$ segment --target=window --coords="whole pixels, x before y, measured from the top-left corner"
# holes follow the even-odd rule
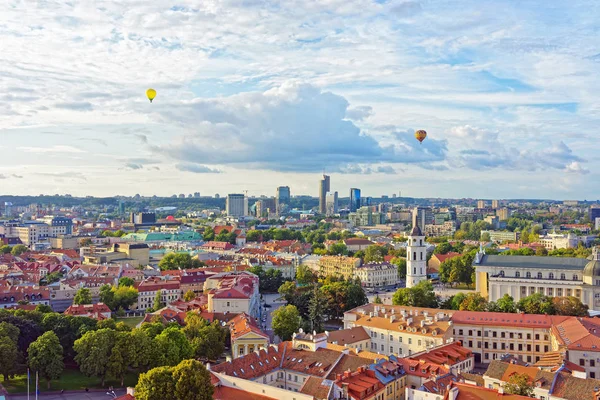
[[[516,272],[515,273],[515,277],[518,278],[520,277],[520,272],[518,271]]]
[[[408,340],[408,344],[412,344],[412,338],[409,338]]]
[[[513,339],[514,338],[514,334],[515,333],[511,332],[509,334],[510,339]]]
[[[502,270],[499,272],[499,276],[504,277],[505,275],[504,271]]]
[[[585,366],[585,361],[584,359],[580,359],[579,361],[579,365],[581,366]]]
[[[423,260],[423,254],[424,253],[420,252],[420,260]]]
[[[393,340],[393,335],[390,334],[389,340],[392,342]]]
[[[576,275],[573,275],[573,280],[576,281],[578,280],[578,275],[574,274]]]
[[[562,273],[561,272],[560,279],[562,280],[566,280],[566,274]]]
[[[526,278],[531,278],[531,272],[526,272]]]
[[[390,346],[390,353],[393,354],[394,352],[394,347],[392,346]]]
[[[473,336],[473,333],[472,332],[474,331],[470,330],[469,329],[468,334],[469,336]]]
[[[537,278],[540,279],[542,279],[542,273],[540,272],[537,273]]]
[[[595,367],[595,360],[591,359],[590,360],[590,367]]]
[[[595,379],[596,377],[596,376],[595,372],[590,372],[590,378]]]
[[[459,335],[463,335],[463,330],[461,329],[459,329]]]
[[[416,252],[413,252],[413,260],[416,260],[417,259]]]
[[[549,273],[549,279],[554,279],[554,274],[553,273]]]

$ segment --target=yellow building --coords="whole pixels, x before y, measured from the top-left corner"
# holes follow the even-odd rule
[[[323,256],[319,261],[319,274],[322,276],[340,276],[346,279],[354,278],[355,269],[360,266],[361,260],[359,258],[340,256]]]
[[[245,313],[241,313],[229,321],[228,325],[230,330],[231,338],[231,342],[232,358],[236,358],[262,349],[268,349],[269,343],[269,336],[260,329],[256,323],[254,318]]]

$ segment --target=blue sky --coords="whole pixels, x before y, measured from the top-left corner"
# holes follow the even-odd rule
[[[405,196],[432,197],[599,199],[600,127],[600,5],[596,2],[500,1],[242,0],[123,2],[10,2],[0,15],[0,193],[22,194],[61,193],[84,195],[203,193],[208,194],[247,191],[252,194],[274,194],[276,185],[290,185],[294,194],[316,194],[321,172],[332,174],[332,189],[345,194],[351,186],[361,187],[366,195],[376,196],[401,191]],[[421,146],[411,136],[416,128],[428,130],[428,138]],[[151,86],[159,92],[151,105],[143,94]]]

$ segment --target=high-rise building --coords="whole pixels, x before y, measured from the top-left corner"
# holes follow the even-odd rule
[[[370,197],[363,197],[362,200],[362,206],[371,206],[372,204],[372,197],[368,196]]]
[[[291,197],[291,194],[289,186],[279,186],[276,191],[275,203],[275,207],[277,215],[280,215],[284,211],[285,205],[289,205]]]
[[[508,208],[504,207],[505,208],[500,208],[496,210],[496,214],[499,218],[500,221],[507,221],[510,216],[510,212]]]
[[[12,206],[13,206],[11,202],[5,202],[4,205],[4,216],[7,217],[11,217],[12,215]]]
[[[356,212],[361,206],[361,190],[357,188],[351,188],[350,191],[350,212]]]
[[[243,194],[228,194],[226,200],[226,212],[228,216],[237,217],[242,217],[248,215],[248,201],[247,197]]]
[[[413,228],[408,238],[407,247],[407,266],[406,287],[410,288],[427,279],[426,267],[427,259],[425,237],[419,226],[419,208],[415,208],[413,212]]]
[[[420,227],[424,227],[427,225],[435,223],[435,216],[432,209],[427,207],[417,207],[413,210],[413,214],[417,214],[418,223]],[[414,215],[413,217],[413,227],[414,225]]]
[[[482,209],[486,207],[486,203],[485,200],[478,200],[477,204],[477,208]]]
[[[200,197],[200,192],[194,192],[193,197],[196,198],[200,198],[201,196]]]
[[[591,223],[595,223],[595,219],[598,218],[600,218],[600,204],[592,204],[589,209],[589,218]]]
[[[494,209],[498,209],[499,207],[499,201],[497,200],[492,200],[492,208]]]
[[[332,193],[327,194],[326,201],[326,214],[327,216],[331,216],[338,213],[338,193],[337,191]]]
[[[319,192],[319,211],[322,215],[326,213],[326,198],[327,194],[330,190],[330,176],[326,175],[323,175],[323,179],[321,181],[320,179]]]
[[[261,199],[256,202],[256,207],[255,205],[256,211],[256,216],[259,217],[268,217],[270,213],[274,213],[275,212],[276,204],[276,199],[272,198],[264,198],[266,199]]]

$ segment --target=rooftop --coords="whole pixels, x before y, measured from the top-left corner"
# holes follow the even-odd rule
[[[483,255],[481,259],[478,263],[475,261],[478,266],[484,266],[510,268],[552,269],[575,270],[583,270],[589,260],[582,258],[556,257],[544,256],[513,256],[491,255]]]

